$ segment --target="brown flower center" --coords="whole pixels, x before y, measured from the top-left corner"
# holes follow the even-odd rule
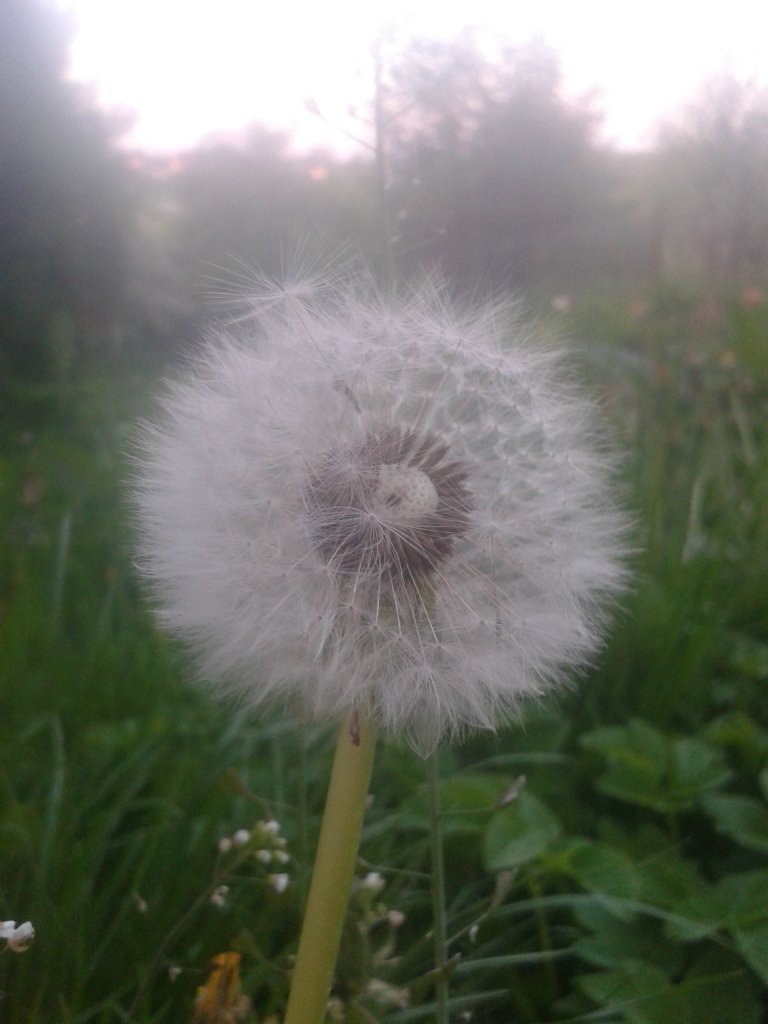
[[[353,585],[363,576],[377,582],[418,582],[430,576],[449,555],[455,542],[466,530],[471,506],[465,465],[450,458],[448,447],[431,434],[420,438],[415,432],[389,429],[368,436],[360,445],[333,448],[311,470],[304,498],[313,541],[322,558],[344,579]]]

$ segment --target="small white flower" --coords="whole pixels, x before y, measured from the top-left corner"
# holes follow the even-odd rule
[[[272,819],[260,823],[261,828],[270,835],[277,836],[280,830],[280,825],[276,820]]]
[[[219,908],[223,908],[226,904],[229,887],[223,884],[216,887],[210,897],[210,904]]]
[[[148,905],[145,899],[138,892],[134,892],[132,896],[135,909],[139,914],[146,914],[148,911]]]
[[[261,849],[255,852],[255,856],[258,861],[263,864],[267,864],[271,862],[273,854],[271,850]]]
[[[406,301],[382,298],[363,279],[330,286],[321,278],[319,287],[274,289],[252,299],[253,318],[215,338],[187,375],[168,389],[160,422],[144,428],[136,497],[141,529],[141,563],[158,596],[161,621],[196,649],[202,676],[254,705],[298,696],[315,715],[335,718],[359,706],[381,726],[425,749],[468,728],[495,728],[502,714],[562,684],[593,657],[604,632],[607,604],[623,584],[624,520],[611,499],[612,460],[596,430],[592,408],[575,389],[571,371],[557,355],[534,344],[510,305],[452,310],[438,286],[423,285]]]
[[[27,921],[17,926],[15,921],[0,922],[0,939],[6,939],[8,949],[14,952],[20,953],[26,951],[33,943],[35,936],[35,931],[31,922]]]
[[[274,851],[272,855],[274,859],[277,863],[284,864],[288,863],[290,860],[290,855],[284,850],[279,849]]]
[[[223,853],[227,853],[232,849],[233,843],[231,837],[225,836],[219,839],[217,844],[219,852]]]
[[[365,888],[369,889],[374,895],[378,895],[385,887],[385,883],[380,873],[376,872],[368,872],[360,884]]]
[[[406,919],[405,914],[401,911],[392,909],[387,912],[386,917],[389,924],[392,928],[398,928],[402,926]]]
[[[239,829],[234,834],[232,838],[233,845],[236,847],[241,847],[246,845],[250,841],[251,835],[250,831],[246,829]]]
[[[269,882],[272,887],[278,894],[282,894],[288,887],[290,880],[290,876],[286,873],[277,873],[269,876]]]
[[[168,977],[171,982],[175,982],[182,973],[182,969],[179,965],[171,964],[168,968]]]

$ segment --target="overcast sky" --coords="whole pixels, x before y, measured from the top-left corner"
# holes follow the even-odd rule
[[[56,0],[75,18],[76,30],[71,57],[71,76],[93,84],[99,100],[109,107],[135,111],[136,122],[128,140],[138,147],[161,151],[189,147],[208,134],[236,130],[253,121],[294,131],[299,145],[341,144],[342,136],[306,111],[305,100],[311,97],[330,120],[351,127],[346,111],[350,103],[363,102],[371,86],[371,42],[391,28],[404,40],[417,33],[448,39],[466,26],[478,28],[481,38],[521,43],[540,37],[560,54],[566,91],[574,97],[597,89],[597,109],[604,113],[606,138],[623,146],[638,147],[653,141],[653,125],[692,99],[705,79],[724,70],[767,84],[768,3],[751,0],[702,2],[646,0],[642,3],[546,0],[312,0],[76,0]]]

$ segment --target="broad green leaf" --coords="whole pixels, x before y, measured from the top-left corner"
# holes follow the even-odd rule
[[[705,741],[696,737],[673,739],[665,736],[651,725],[640,720],[633,720],[628,726],[599,729],[587,734],[582,741],[585,748],[601,754],[607,759],[607,769],[595,784],[601,791],[620,800],[666,813],[680,810],[691,805],[704,793],[727,782],[730,773],[721,751]]]
[[[747,962],[764,983],[768,986],[768,921],[753,927],[735,930],[734,937],[738,949],[742,954]]]
[[[589,908],[588,913],[577,913],[580,923],[585,924],[592,930],[592,934],[579,939],[571,947],[573,952],[587,962],[603,968],[622,968],[637,961],[643,961],[661,970],[668,975],[680,972],[687,954],[684,946],[665,937],[659,922],[646,916],[637,916],[631,921],[620,920],[605,908],[596,905]]]
[[[763,853],[768,853],[768,808],[764,802],[751,797],[729,794],[708,794],[703,799],[703,807],[714,820],[717,830],[730,838],[743,847]]]
[[[487,827],[484,839],[484,857],[486,867],[490,872],[514,868],[536,857],[548,848],[560,834],[561,828],[556,817],[543,802],[533,794],[524,790],[512,804],[495,814]]]
[[[552,866],[568,874],[588,891],[625,899],[636,899],[639,891],[640,882],[631,859],[624,853],[606,843],[597,842],[587,839],[578,838],[565,841],[549,858]]]
[[[643,961],[636,961],[622,969],[583,976],[576,983],[589,997],[604,1007],[620,1011],[628,1024],[760,1024],[762,1013],[759,996],[748,983],[742,971],[733,968],[715,973],[690,974],[677,984],[671,983],[661,970]]]

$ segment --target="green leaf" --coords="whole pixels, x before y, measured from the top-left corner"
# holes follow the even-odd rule
[[[709,794],[704,797],[702,802],[705,810],[714,820],[717,830],[745,848],[768,854],[768,808],[764,802],[751,797],[728,794]]]
[[[744,872],[727,875],[717,883],[716,891],[723,904],[728,910],[728,922],[730,927],[747,929],[759,924],[768,922],[768,869]]]
[[[732,968],[719,972],[690,974],[678,984],[672,984],[661,970],[643,961],[636,961],[622,969],[582,976],[576,983],[588,996],[604,1007],[620,1011],[628,1024],[759,1024],[762,1012],[758,995],[746,981],[743,972]]]
[[[640,888],[639,878],[632,861],[625,853],[608,844],[581,838],[569,839],[550,856],[552,866],[566,873],[588,891],[625,899],[636,899]]]
[[[561,827],[556,817],[543,802],[533,794],[524,790],[511,805],[496,813],[488,824],[484,839],[484,858],[486,868],[492,872],[514,868],[538,856],[548,848],[560,835]]]
[[[602,754],[608,762],[607,771],[597,780],[597,787],[603,792],[620,800],[666,813],[678,811],[691,805],[705,792],[723,784],[730,778],[730,772],[720,750],[697,737],[674,739],[665,736],[651,725],[640,720],[634,720],[627,726],[598,729],[583,737],[582,742],[586,749]]]
[[[473,813],[492,810],[496,807],[502,795],[514,782],[514,777],[493,772],[468,772],[447,779],[440,784],[440,797],[443,814],[450,814],[465,811]]]
[[[668,974],[680,972],[685,954],[685,947],[664,936],[659,922],[648,917],[637,916],[631,921],[620,920],[610,911],[595,904],[587,908],[581,908],[577,914],[578,921],[591,929],[592,934],[579,939],[571,947],[573,952],[589,963],[603,968],[623,968],[642,960]]]
[[[734,938],[738,949],[742,954],[749,965],[766,985],[768,985],[768,921],[750,928],[738,929],[734,932]]]

